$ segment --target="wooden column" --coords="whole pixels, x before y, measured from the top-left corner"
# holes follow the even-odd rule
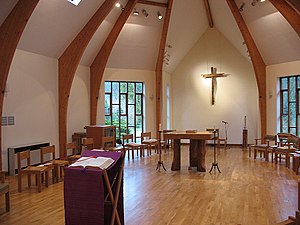
[[[284,0],[270,0],[270,1],[274,6],[285,18],[293,28],[295,30],[299,37],[300,37],[300,15],[293,7]]]
[[[2,24],[0,28],[0,84],[1,90],[0,105],[1,115],[2,117],[4,97],[6,84],[8,77],[9,71],[13,57],[21,36],[28,21],[37,4],[38,4],[39,0],[19,0],[13,9]],[[2,129],[2,125],[0,123],[0,171],[2,168],[2,143],[1,139],[2,135],[1,133]]]
[[[156,129],[158,132],[159,128],[159,124],[161,124],[161,107],[162,103],[161,99],[162,91],[162,77],[163,63],[165,48],[168,30],[171,13],[172,8],[173,0],[169,0],[165,15],[163,27],[160,43],[160,44],[157,61],[156,66]]]
[[[94,34],[97,30],[103,21],[112,9],[116,1],[117,0],[106,0],[99,8],[89,21],[73,40],[60,57],[58,61],[59,63],[59,147],[60,157],[66,157],[65,145],[67,137],[67,120],[68,102],[71,88],[75,73],[79,64],[83,54],[87,46]]]
[[[231,11],[236,21],[242,35],[244,39],[250,55],[254,69],[256,77],[257,85],[258,85],[259,101],[260,114],[261,124],[261,136],[263,137],[266,133],[266,125],[267,127],[266,120],[266,66],[251,35],[245,22],[242,17],[234,0],[226,0]]]
[[[113,47],[125,23],[130,15],[136,4],[138,0],[129,0],[124,10],[119,17],[101,48],[99,52],[95,58],[90,68],[90,122],[91,126],[96,124],[97,112],[97,107],[99,95],[99,91],[102,80],[103,74],[109,57]]]

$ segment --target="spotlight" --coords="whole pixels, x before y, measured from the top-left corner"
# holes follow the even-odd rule
[[[142,9],[142,14],[146,17],[148,17],[149,14],[148,13],[145,9]]]
[[[114,5],[118,8],[122,7],[121,6],[120,2],[118,2]]]
[[[134,8],[133,15],[139,16],[137,15],[139,15],[139,11],[138,11],[135,9]]]
[[[239,8],[239,11],[242,12],[243,12],[245,5],[244,1]]]
[[[159,20],[161,20],[163,17],[159,11],[158,10],[157,15]]]

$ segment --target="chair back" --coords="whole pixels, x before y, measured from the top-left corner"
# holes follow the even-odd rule
[[[288,139],[290,138],[291,134],[287,133],[279,133],[277,134],[278,140],[278,142],[279,146],[283,147],[288,145]]]
[[[21,167],[21,162],[26,159],[27,163],[26,167],[27,166],[28,166],[32,165],[30,163],[30,150],[26,150],[26,151],[19,152],[17,153],[18,173],[21,171],[22,165]]]
[[[67,143],[65,149],[66,147],[66,151],[67,153],[69,149],[70,150],[72,151],[72,155],[75,155],[76,153],[76,144],[73,142],[69,143]]]
[[[50,146],[42,147],[41,148],[41,152],[40,156],[41,160],[41,163],[44,163],[44,156],[47,154],[51,154],[52,160],[56,159],[55,158],[55,145]]]
[[[125,144],[131,142],[133,142],[133,134],[126,134],[128,135],[123,135],[123,143]]]
[[[143,132],[145,133],[141,133],[141,140],[143,141],[144,140],[151,139],[151,132]]]
[[[270,145],[270,142],[274,142],[274,145],[277,145],[277,135],[273,135],[268,134],[264,135],[264,143],[268,143],[266,144]]]
[[[214,133],[213,132],[215,131],[216,132],[215,135],[215,139],[218,139],[219,137],[219,129],[217,128],[215,129],[211,128],[207,128],[206,131]]]
[[[93,138],[83,138],[82,141],[83,150],[90,150],[94,148],[93,145],[94,147],[94,142]]]

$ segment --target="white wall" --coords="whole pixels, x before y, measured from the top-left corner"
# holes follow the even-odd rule
[[[180,130],[191,129],[204,130],[207,128],[220,128],[220,136],[225,137],[224,124],[220,121],[224,120],[229,122],[228,138],[228,143],[233,144],[242,144],[242,132],[244,125],[244,116],[247,116],[248,143],[253,143],[254,139],[258,136],[259,113],[258,112],[258,92],[254,72],[251,64],[215,29],[208,29],[206,33],[202,36],[196,44],[183,59],[172,75],[173,123],[173,129]],[[210,73],[210,66],[216,67],[219,72],[229,73],[230,75],[224,78],[217,78],[217,85],[216,102],[213,107],[210,102],[211,96],[211,79],[202,78],[200,74]]]
[[[271,134],[275,134],[279,132],[280,118],[280,108],[279,99],[280,95],[279,82],[278,78],[281,77],[287,76],[298,75],[300,74],[300,61],[294,61],[296,62],[291,62],[267,66],[267,102],[267,133]]]
[[[4,99],[3,116],[15,116],[15,126],[2,126],[2,156],[3,170],[7,170],[7,148],[45,142],[56,145],[56,156],[59,157],[58,116],[58,61],[55,59],[32,53],[20,50],[16,50],[8,77],[8,90]],[[68,140],[71,140],[71,135],[76,131],[83,131],[83,126],[89,123],[89,69],[85,67],[79,66],[74,79],[69,101],[68,120]],[[32,163],[39,162],[39,154],[33,154]]]
[[[155,137],[155,120],[156,122],[155,99],[156,94],[155,91],[155,72],[153,71],[140,70],[124,69],[118,69],[106,68],[100,89],[100,96],[103,96],[104,90],[104,81],[115,81],[113,80],[121,81],[135,81],[144,82],[145,86],[146,106],[146,125],[145,130],[152,132],[152,136]],[[103,97],[99,99],[98,105],[97,124],[105,124],[104,111],[104,99]]]
[[[161,121],[162,129],[167,129],[167,104],[166,106],[167,102],[166,91],[167,85],[169,86],[170,90],[170,98],[172,103],[172,93],[171,74],[167,73],[168,72],[163,71],[162,80],[162,115]],[[171,119],[172,117],[172,109],[170,113],[171,115]],[[171,128],[172,126],[172,120],[171,122]]]

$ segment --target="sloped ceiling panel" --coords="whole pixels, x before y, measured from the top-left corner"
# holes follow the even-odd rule
[[[255,6],[252,5],[250,0],[244,1],[245,5],[244,9],[241,13],[261,54],[264,60],[266,65],[276,64],[291,61],[300,60],[300,38],[294,30],[281,14],[277,11],[275,7],[268,1],[260,3],[256,3]],[[237,5],[241,5],[243,1],[237,0]]]
[[[38,4],[29,21],[25,29],[22,37],[18,46],[19,49],[55,58],[58,58],[73,39],[96,11],[103,2],[103,1],[96,0],[82,1],[77,7],[64,0],[57,0],[45,1],[41,0]]]
[[[140,14],[137,16],[131,15],[128,20],[121,32],[115,44],[109,59],[107,66],[111,68],[138,69],[151,70],[155,70],[155,67],[158,54],[158,50],[160,42],[163,20],[158,20],[157,15],[158,10],[164,17],[165,13],[165,8],[141,4],[137,4],[136,9]],[[147,11],[148,15],[147,17],[141,13],[144,8]]]
[[[239,29],[226,1],[214,0],[210,0],[211,11],[212,13],[215,26],[223,35],[240,53],[242,55],[251,63],[251,61],[249,55],[248,50],[244,42],[244,40]]]
[[[165,48],[170,55],[168,65],[165,62],[164,69],[171,74],[179,63],[207,29],[209,27],[203,0],[186,0],[184,1],[173,1],[173,8],[171,14],[169,30],[167,38],[167,42],[172,48]]]

